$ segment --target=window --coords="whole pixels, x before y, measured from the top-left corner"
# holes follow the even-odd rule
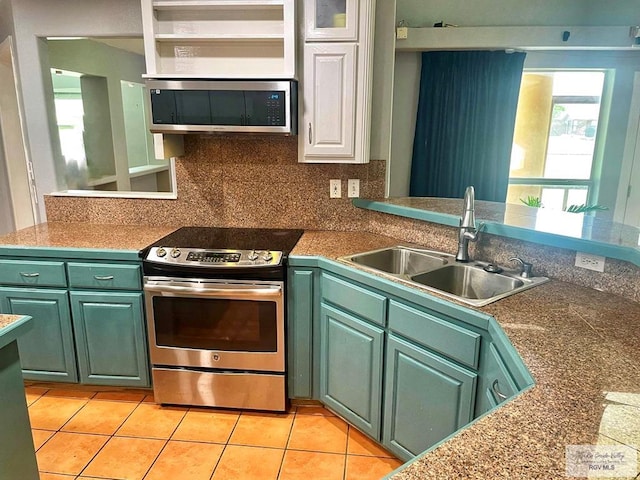
[[[591,203],[594,190],[594,174],[596,163],[596,145],[603,90],[606,76],[604,71],[526,71],[523,75],[516,119],[507,198],[507,203],[518,203],[529,198],[539,200],[543,207],[561,210],[566,209],[569,205]]]

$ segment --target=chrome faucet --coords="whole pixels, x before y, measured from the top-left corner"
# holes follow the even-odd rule
[[[465,191],[464,198],[464,203],[463,214],[460,220],[460,223],[458,235],[458,249],[455,259],[459,262],[469,262],[469,257],[468,247],[470,241],[473,242],[477,241],[481,227],[479,228],[476,227],[474,211],[474,186],[468,186]]]

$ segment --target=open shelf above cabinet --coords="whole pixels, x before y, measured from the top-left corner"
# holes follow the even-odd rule
[[[147,68],[146,78],[295,78],[295,0],[142,0],[143,27]]]

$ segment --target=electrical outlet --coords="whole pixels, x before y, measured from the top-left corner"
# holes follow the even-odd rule
[[[397,27],[396,32],[396,38],[399,39],[407,39],[408,37],[408,28],[406,27]]]
[[[576,252],[576,257],[575,266],[591,270],[600,272],[604,272],[605,262],[605,257],[580,252]]]
[[[358,179],[349,179],[348,182],[348,198],[359,198],[359,194],[360,180]]]
[[[330,198],[341,198],[341,180],[339,179],[331,179],[330,182]]]

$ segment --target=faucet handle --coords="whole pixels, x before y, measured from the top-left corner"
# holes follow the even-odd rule
[[[520,275],[521,277],[525,278],[529,278],[533,277],[532,271],[533,265],[532,263],[524,261],[524,260],[518,257],[513,257],[508,260],[513,262],[513,261],[517,262],[521,264],[522,268]]]

